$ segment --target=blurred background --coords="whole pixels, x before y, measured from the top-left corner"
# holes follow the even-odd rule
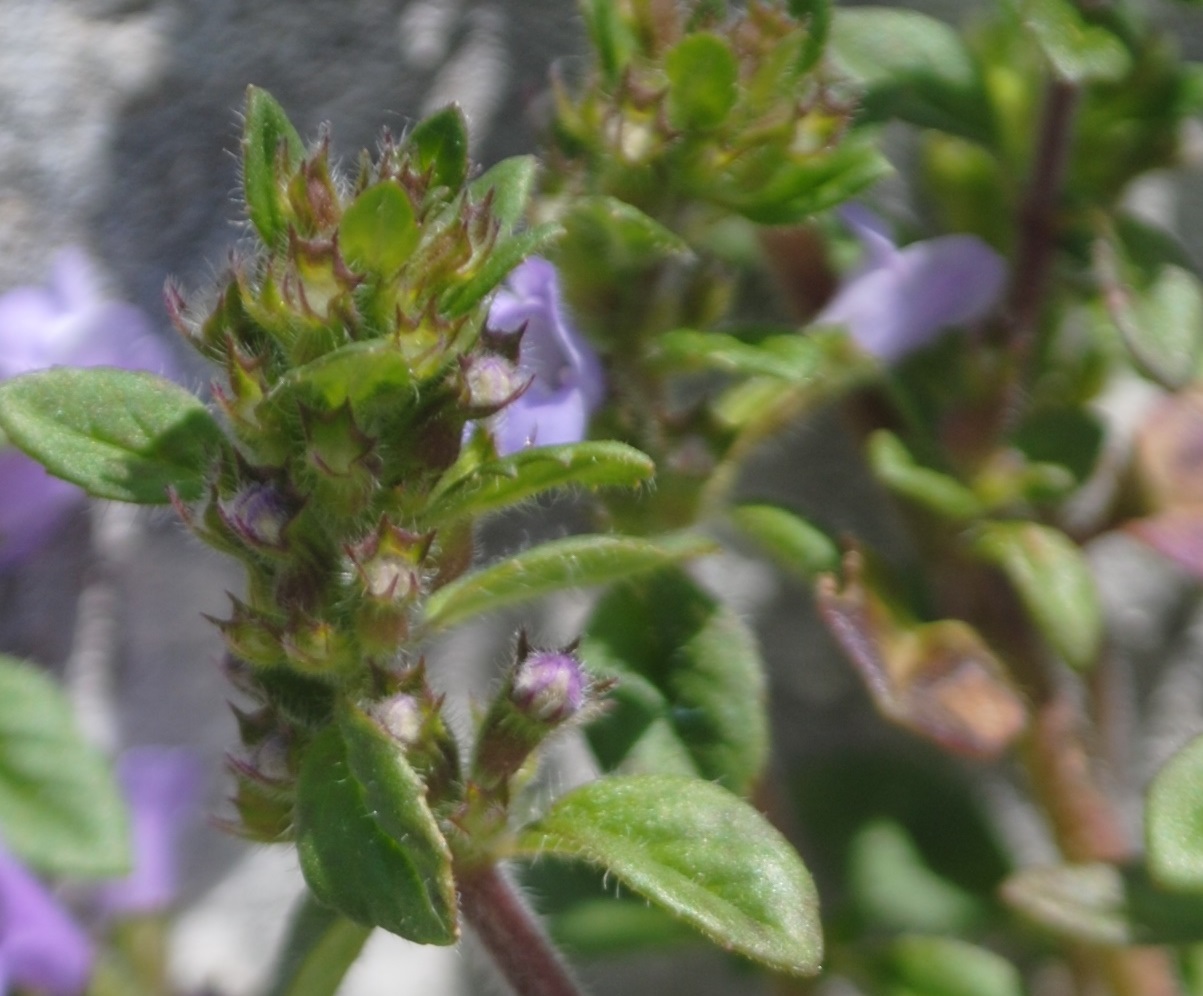
[[[348,160],[377,141],[382,126],[399,134],[420,117],[454,99],[466,110],[481,164],[535,148],[547,73],[557,60],[569,76],[582,48],[582,30],[573,0],[0,0],[0,282],[0,291],[44,281],[59,249],[79,245],[94,259],[108,296],[138,305],[173,350],[187,386],[203,390],[210,375],[174,341],[161,298],[165,279],[203,292],[245,234],[238,197],[239,109],[248,83],[271,90],[307,139],[329,121],[335,150]],[[172,515],[82,504],[69,514],[38,557],[0,568],[0,650],[36,661],[66,680],[89,733],[111,750],[139,744],[187,745],[201,754],[207,775],[206,813],[221,816],[228,786],[221,756],[237,739],[220,668],[221,640],[202,614],[222,616],[242,584],[238,568],[190,539]],[[702,576],[758,625],[773,672],[771,698],[779,763],[792,771],[804,757],[819,786],[827,759],[854,743],[866,759],[864,791],[875,785],[873,756],[930,763],[932,752],[882,725],[817,622],[808,593],[735,551]],[[200,821],[188,833],[172,964],[182,991],[244,996],[264,985],[289,907],[303,888],[291,849],[253,848]],[[1092,550],[1150,736],[1137,771],[1121,773],[1136,785],[1192,733],[1203,728],[1203,683],[1198,666],[1203,620],[1189,588],[1159,559],[1124,543]],[[885,550],[898,542],[889,507],[846,444],[836,420],[819,415],[761,456],[744,488],[762,498],[784,500],[835,534],[852,528]],[[349,995],[491,991],[471,950],[425,949],[379,935],[342,990]],[[585,965],[585,976],[596,992],[754,992],[759,982],[705,946]],[[1132,196],[1182,233],[1198,262],[1203,261],[1203,172],[1157,176]],[[450,687],[496,666],[517,620],[511,617],[456,637],[435,650],[436,673]],[[1044,839],[1014,800],[1010,771],[976,771],[973,790],[984,804],[1007,814],[1005,847],[1038,855]],[[500,548],[535,530],[571,528],[572,507],[553,507],[489,528],[485,545]],[[587,603],[567,597],[533,623],[544,641],[571,638]],[[1203,15],[1178,6],[1168,22],[1188,56],[1203,59]],[[949,18],[971,18],[978,0],[932,0],[905,5]],[[1128,418],[1140,399],[1116,398],[1115,418]],[[882,194],[905,204],[905,183]],[[898,136],[897,159],[905,164],[906,136]]]

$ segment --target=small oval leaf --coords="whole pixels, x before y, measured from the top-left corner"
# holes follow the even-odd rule
[[[288,119],[283,109],[267,91],[250,85],[247,91],[244,129],[242,143],[244,193],[251,222],[265,243],[270,246],[288,234],[286,186],[291,174],[299,164],[304,152],[302,140]]]
[[[413,208],[408,195],[395,181],[386,180],[365,189],[346,210],[339,224],[339,244],[348,263],[357,270],[374,272],[384,279],[392,276],[406,262],[417,243],[420,235]]]
[[[359,955],[371,932],[372,928],[351,921],[337,911],[318,902],[308,893],[300,901],[291,919],[288,933],[268,996],[335,996],[346,974]]]
[[[0,425],[13,443],[55,475],[76,484],[95,497],[142,504],[167,503],[170,488],[186,501],[202,495],[205,473],[226,438],[200,399],[176,384],[149,373],[102,367],[81,369],[57,368],[25,374],[0,384]]]
[[[1167,888],[1196,891],[1203,891],[1203,736],[1195,739],[1179,752],[1161,769],[1149,787],[1146,814],[1146,845],[1149,869],[1152,877]]]
[[[518,846],[529,858],[548,853],[577,857],[604,869],[644,897],[699,930],[718,945],[781,972],[801,976],[817,974],[821,964],[822,942],[817,896],[811,877],[788,842],[751,806],[720,787],[698,779],[664,774],[597,780],[562,797],[544,817],[523,831]]]
[[[1084,670],[1094,665],[1103,637],[1102,615],[1096,587],[1081,551],[1066,535],[1055,529],[1033,522],[989,522],[981,527],[973,544],[976,554],[1000,567],[1007,574],[1032,618],[1052,648],[1074,668]]]
[[[562,486],[593,487],[631,487],[651,479],[656,468],[650,457],[622,442],[600,441],[565,445],[528,448],[506,457],[486,463],[433,492],[426,515],[431,523],[445,522],[466,516],[476,516],[511,506],[537,494]]]
[[[731,513],[732,520],[740,530],[755,541],[777,563],[808,581],[812,581],[820,574],[837,570],[840,564],[840,552],[834,541],[818,528],[788,510],[776,506],[760,504],[749,504],[736,507]]]
[[[434,592],[426,602],[426,625],[431,631],[441,629],[475,615],[530,601],[566,588],[594,586],[619,580],[682,560],[712,552],[716,546],[708,538],[695,534],[681,533],[655,540],[609,536],[583,536],[545,543],[459,578]]]
[[[77,732],[69,706],[59,688],[40,671],[11,657],[0,655],[0,838],[23,861],[45,873],[83,876],[116,874],[128,870],[130,854],[125,806],[109,765]]]
[[[358,923],[380,927],[419,943],[452,944],[459,937],[450,852],[425,801],[423,783],[397,750],[371,727],[370,721],[357,712],[342,724],[346,740],[337,727],[329,727],[317,736],[305,751],[298,780],[296,826],[298,852],[305,879],[317,897]]]
[[[446,187],[453,193],[458,193],[466,178],[468,170],[468,149],[469,143],[467,123],[461,108],[453,103],[418,123],[409,135],[409,145],[416,155],[420,169],[432,171],[432,185]]]
[[[686,37],[665,54],[665,69],[670,82],[668,113],[671,122],[680,128],[709,129],[721,125],[739,97],[737,88],[739,68],[735,55],[727,43],[717,35],[700,32]]]
[[[705,591],[680,569],[670,568],[634,580],[607,592],[589,620],[580,653],[591,671],[619,682],[607,698],[610,708],[587,727],[588,740],[604,769],[612,770],[651,736],[670,738],[672,755],[687,759],[686,770],[741,794],[749,791],[764,769],[769,747],[764,664],[754,635],[736,613]],[[637,765],[635,769],[665,772],[666,768]]]

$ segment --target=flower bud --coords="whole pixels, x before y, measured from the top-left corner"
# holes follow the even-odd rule
[[[561,723],[578,713],[585,704],[589,688],[588,678],[574,653],[564,650],[538,650],[530,653],[519,665],[512,679],[510,701],[528,718],[552,725]]]
[[[400,693],[374,706],[371,713],[387,733],[403,745],[409,747],[420,742],[424,722],[423,709],[417,698],[405,693]]]
[[[483,353],[463,359],[461,363],[468,396],[467,401],[471,409],[483,416],[493,414],[518,396],[528,384],[529,378],[523,375],[516,365],[504,357],[493,353]]]
[[[278,488],[270,484],[256,482],[247,485],[230,498],[218,500],[217,510],[221,519],[235,534],[249,545],[258,549],[283,550],[286,545],[284,534],[285,528],[295,515],[295,511]]]
[[[515,665],[489,709],[481,726],[472,773],[473,780],[485,790],[505,792],[510,780],[523,766],[532,753],[554,730],[584,711],[593,697],[595,689],[573,647],[556,650],[530,649],[523,634],[519,641]]]

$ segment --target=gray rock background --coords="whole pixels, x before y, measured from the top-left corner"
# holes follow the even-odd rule
[[[374,143],[382,124],[396,132],[449,99],[460,100],[473,123],[476,156],[485,163],[534,147],[530,114],[553,58],[570,58],[582,47],[575,3],[567,0],[0,0],[0,282],[0,290],[41,279],[56,248],[74,242],[91,250],[116,294],[141,305],[170,335],[159,295],[168,275],[192,289],[209,283],[242,233],[237,207],[239,108],[248,83],[269,88],[307,137],[331,121],[335,148],[349,158]],[[200,613],[224,614],[224,591],[240,589],[238,570],[190,540],[170,515],[98,507],[70,521],[45,556],[20,571],[0,575],[0,649],[37,660],[67,677],[93,736],[110,747],[139,743],[188,744],[200,751],[211,773],[208,806],[220,813],[226,786],[219,759],[235,738],[217,665],[220,642]],[[189,836],[175,961],[182,986],[241,996],[262,983],[289,903],[300,889],[293,857],[284,849],[249,849],[205,826]],[[734,554],[709,575],[759,624],[774,672],[772,704],[780,753],[792,758],[833,748],[852,735],[909,751],[914,745],[872,721],[863,695],[817,625],[805,593]],[[1170,650],[1158,645],[1159,622],[1182,607],[1182,586],[1161,564],[1123,545],[1095,552],[1132,666],[1167,657],[1161,680],[1140,679],[1163,725],[1137,780],[1196,728],[1202,700],[1195,647],[1199,625],[1182,625]],[[850,455],[839,426],[830,421],[801,427],[761,461],[758,494],[792,501],[829,527],[866,531],[887,544],[893,534],[889,512]],[[493,992],[469,944],[463,953],[421,948],[381,936],[343,990],[347,994]],[[752,993],[758,984],[711,951],[698,948],[686,957],[644,956],[584,969],[595,992]],[[1203,185],[1198,175],[1170,178],[1158,189],[1202,260]],[[502,624],[440,649],[443,659],[482,668],[492,663],[483,648],[509,639]],[[1186,50],[1203,57],[1199,12],[1169,7]],[[922,8],[954,18],[973,6],[963,0],[929,0]],[[550,636],[569,629],[575,604],[544,625]],[[1040,847],[1017,817],[1015,847]],[[195,364],[189,373],[199,387],[207,375]]]

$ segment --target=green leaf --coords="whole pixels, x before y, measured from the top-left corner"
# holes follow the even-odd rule
[[[823,948],[817,897],[811,878],[788,842],[752,807],[720,787],[705,781],[677,776],[649,775],[597,780],[559,799],[545,816],[522,832],[518,846],[532,859],[546,853],[578,857],[611,873],[628,887],[702,932],[718,945],[781,972],[803,976],[818,973]]]
[[[796,71],[801,74],[810,70],[824,54],[830,34],[832,18],[832,0],[788,0],[788,6],[794,18],[807,21],[807,35]]]
[[[840,552],[837,546],[825,533],[790,511],[776,506],[760,504],[739,505],[730,513],[732,521],[745,534],[756,541],[770,557],[805,580],[813,581],[819,574],[839,570]]]
[[[919,931],[962,935],[980,927],[985,919],[985,904],[977,897],[937,873],[929,866],[903,826],[891,819],[877,819],[866,824],[853,836],[848,859],[848,891],[857,913],[873,931]]]
[[[991,108],[973,59],[958,33],[946,23],[917,12],[880,7],[837,8],[834,13],[828,49],[837,68],[866,90],[860,115],[864,120],[877,121],[895,118],[985,143],[991,142],[994,132]]]
[[[486,463],[436,489],[429,499],[427,517],[430,523],[445,522],[467,516],[477,516],[509,507],[535,495],[559,487],[631,487],[651,479],[656,469],[651,458],[630,446],[618,442],[602,441],[525,449],[509,456]]]
[[[677,754],[687,757],[695,774],[742,794],[748,792],[765,768],[769,746],[764,665],[754,636],[734,611],[703,590],[679,569],[671,568],[634,580],[610,591],[597,606],[587,626],[581,651],[590,671],[619,681],[607,699],[610,709],[586,728],[589,742],[605,770],[615,769],[654,725],[674,740]]]
[[[693,251],[680,236],[636,207],[617,198],[604,195],[593,195],[575,199],[563,220],[572,242],[585,244],[606,269],[621,271],[640,267],[665,256],[693,256]]]
[[[682,560],[714,552],[715,546],[711,540],[696,534],[680,533],[654,540],[626,537],[589,535],[568,538],[539,545],[461,577],[434,592],[426,602],[426,625],[432,630],[441,629],[475,615],[531,601],[564,588],[594,586],[620,580]]]
[[[346,974],[357,958],[373,929],[353,922],[335,910],[320,904],[310,895],[304,895],[292,916],[287,936],[268,996],[335,996]]]
[[[1105,28],[1090,23],[1071,0],[1010,0],[1017,8],[1021,20],[1057,74],[1066,81],[1073,83],[1118,81],[1126,75],[1131,67],[1131,59],[1121,40]]]
[[[1166,891],[1158,887],[1140,865],[1120,867],[1102,863],[1026,869],[1007,880],[1002,889],[1003,900],[1028,919],[1056,935],[1076,941],[1108,946],[1182,944],[1203,942],[1203,894]]]
[[[917,463],[898,437],[886,430],[877,430],[868,440],[867,453],[870,466],[878,478],[893,491],[926,508],[933,513],[952,520],[970,520],[981,515],[983,511],[982,505],[973,491],[952,477]]]
[[[1105,438],[1105,431],[1098,416],[1089,410],[1073,407],[1058,407],[1037,410],[1028,415],[1017,429],[1012,441],[1031,462],[1052,464],[1065,469],[1076,482],[1084,481],[1093,471]]]
[[[354,410],[380,394],[392,398],[416,395],[414,382],[415,372],[407,358],[392,342],[372,340],[352,343],[330,352],[307,364],[291,369],[273,388],[268,400],[270,405],[281,405],[302,396],[307,403],[321,405],[328,411],[333,411],[349,403]]]
[[[456,899],[449,850],[426,803],[424,786],[396,745],[363,714],[350,710],[338,727],[328,727],[305,749],[298,781],[296,827],[298,853],[304,877],[318,899],[360,924],[380,927],[419,943],[452,944],[458,935]]]
[[[1180,246],[1166,234],[1130,221],[1120,224],[1097,241],[1094,247],[1094,267],[1104,291],[1103,301],[1138,370],[1170,390],[1179,390],[1197,377],[1203,355],[1203,290]]]
[[[547,222],[500,242],[493,248],[485,261],[465,283],[449,292],[444,302],[444,310],[448,317],[458,317],[466,314],[490,292],[520,263],[528,256],[538,252],[562,234],[563,229],[558,222]]]
[[[473,201],[481,201],[491,193],[493,217],[499,222],[504,233],[511,231],[523,217],[534,186],[538,170],[538,161],[534,155],[522,155],[507,158],[497,163],[468,185],[468,191]]]
[[[95,497],[144,504],[167,503],[169,487],[185,500],[197,499],[203,492],[205,474],[226,438],[199,398],[171,382],[145,372],[96,367],[83,369],[57,368],[22,375],[0,384],[0,425],[13,443],[55,475],[76,484]]]
[[[988,522],[977,533],[972,547],[978,555],[1000,567],[1009,577],[1032,618],[1051,646],[1072,667],[1082,670],[1092,667],[1099,653],[1103,632],[1101,610],[1096,589],[1088,566],[1080,550],[1067,536],[1055,529],[1034,522]]]
[[[287,183],[302,159],[305,146],[280,105],[264,90],[250,85],[247,90],[244,128],[242,142],[243,182],[249,217],[265,244],[271,247],[287,235],[288,221]]]
[[[686,36],[664,55],[665,71],[669,79],[668,112],[670,122],[678,128],[705,130],[721,125],[737,101],[739,68],[735,55],[725,40],[714,34],[700,32]]]
[[[348,263],[357,270],[373,272],[386,279],[396,273],[407,260],[418,242],[420,234],[408,194],[394,180],[385,180],[365,189],[345,211],[339,223],[339,245]]]
[[[106,759],[83,740],[77,731],[69,705],[57,685],[37,669],[11,657],[0,655],[0,838],[19,859],[42,872],[57,875],[94,876],[113,875],[128,871],[130,860],[126,807]]]
[[[594,957],[660,949],[687,944],[698,945],[705,942],[700,935],[658,907],[650,906],[642,898],[611,883],[605,873],[582,863],[545,855],[521,870],[521,882],[557,946],[569,956]]]
[[[1150,875],[1165,888],[1203,892],[1203,736],[1195,739],[1179,752],[1161,769],[1149,787],[1146,810],[1146,848]]]
[[[790,160],[781,165],[768,178],[753,173],[729,179],[713,191],[712,199],[753,221],[762,224],[791,224],[804,221],[853,197],[892,172],[893,168],[879,149],[862,137],[854,135],[845,139],[832,151],[819,155],[805,157],[800,161]]]
[[[1025,991],[1020,973],[1014,965],[1001,956],[984,948],[951,937],[915,935],[898,937],[890,943],[884,954],[875,960],[876,976],[889,986],[892,994],[921,994],[925,996],[1024,996]]]
[[[468,171],[468,152],[469,140],[466,119],[458,104],[451,104],[417,124],[409,136],[409,147],[415,155],[419,169],[432,172],[432,185],[445,187],[457,194],[464,184]]]
[[[791,333],[766,335],[755,342],[749,342],[733,334],[711,331],[704,332],[683,329],[666,332],[656,338],[655,361],[677,370],[714,370],[746,377],[765,376],[798,385],[813,386],[834,382],[843,383],[846,378],[865,373],[876,367],[842,330],[818,330],[807,334]]]
[[[580,5],[593,48],[597,55],[599,65],[608,83],[613,84],[617,82],[623,70],[637,49],[637,41],[631,28],[624,18],[618,5],[611,0],[583,0]]]

